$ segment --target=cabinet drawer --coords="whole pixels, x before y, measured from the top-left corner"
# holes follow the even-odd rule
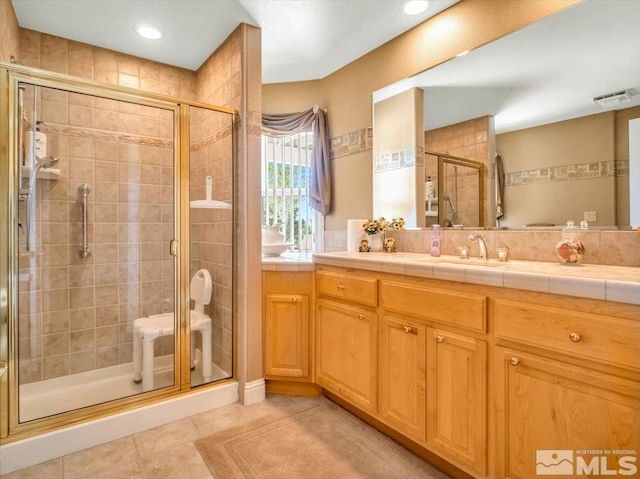
[[[349,275],[324,272],[316,272],[316,285],[317,291],[320,296],[327,296],[359,303],[370,306],[377,307],[377,279],[353,275]]]
[[[556,351],[634,369],[640,369],[640,321],[612,317],[581,312],[570,311],[503,300],[495,300],[495,325],[497,337]]]
[[[385,311],[392,311],[427,319],[435,320],[471,330],[486,331],[486,297],[480,295],[456,293],[449,293],[443,290],[392,282],[382,281],[381,286],[381,301]]]

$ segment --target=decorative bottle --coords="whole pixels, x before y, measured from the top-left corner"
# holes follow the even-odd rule
[[[569,220],[562,232],[562,238],[557,244],[555,249],[557,254],[560,259],[562,264],[575,265],[580,264],[585,252],[585,247],[579,239],[579,230],[575,225],[573,221]]]
[[[431,256],[438,257],[441,253],[441,242],[440,229],[440,225],[436,224],[437,225],[433,225],[433,229],[430,246],[430,252]]]

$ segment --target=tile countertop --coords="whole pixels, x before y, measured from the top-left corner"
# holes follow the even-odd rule
[[[558,294],[640,305],[640,268],[602,265],[563,265],[559,263],[511,260],[505,263],[499,263],[494,259],[488,261],[491,266],[478,265],[478,259],[461,260],[456,256],[441,256],[436,258],[426,254],[402,252],[396,253],[356,253],[339,252],[314,254],[313,263],[429,278]]]
[[[312,253],[286,252],[279,256],[262,256],[262,271],[313,271],[315,270]]]

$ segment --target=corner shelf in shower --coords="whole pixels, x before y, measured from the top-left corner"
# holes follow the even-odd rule
[[[50,168],[41,168],[38,172],[37,179],[59,180],[61,176],[61,172],[60,169]],[[31,173],[31,167],[23,166],[21,167],[22,177],[25,178],[29,178]]]
[[[438,215],[438,210],[433,210],[432,211],[431,206],[437,206],[438,204],[438,198],[435,198],[431,200],[425,200],[425,216],[428,217],[437,217]]]

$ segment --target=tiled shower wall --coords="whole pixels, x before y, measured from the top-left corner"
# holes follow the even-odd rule
[[[18,60],[25,65],[96,81],[138,89],[149,92],[160,93],[184,99],[195,100],[196,82],[195,72],[147,60],[101,48],[26,29],[20,29],[20,54]]]

